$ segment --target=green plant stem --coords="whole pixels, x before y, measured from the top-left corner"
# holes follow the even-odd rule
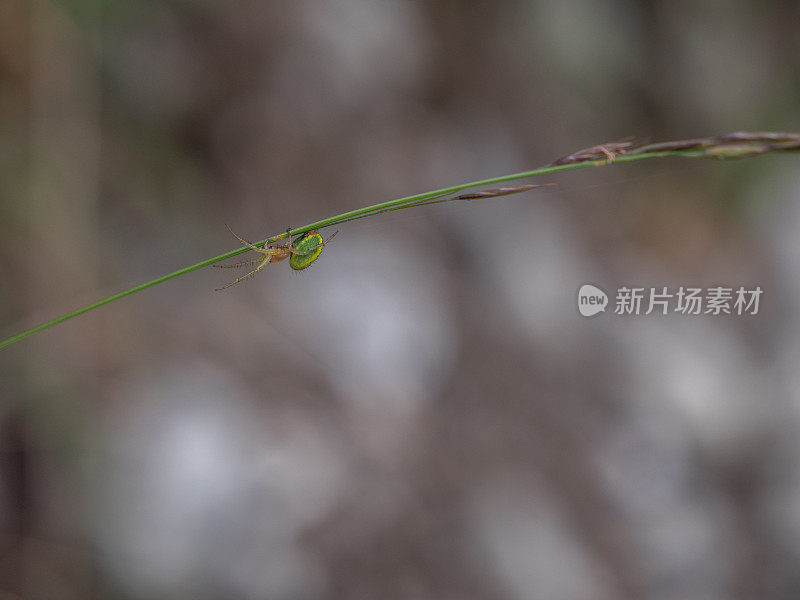
[[[417,207],[422,205],[461,199],[455,198],[440,200],[440,198],[471,188],[496,184],[590,166],[599,166],[672,156],[695,158],[701,157],[732,158],[748,157],[776,151],[797,151],[800,146],[800,134],[738,133],[712,138],[650,145],[642,147],[643,151],[628,149],[623,153],[614,156],[614,161],[607,160],[597,148],[588,149],[564,158],[572,161],[565,164],[553,164],[533,170],[475,181],[402,198],[354,210],[314,222],[302,227],[270,237],[254,244],[259,247],[293,236],[389,211]],[[88,305],[0,341],[0,348],[6,347],[25,338],[117,300],[218,262],[234,257],[249,250],[243,246],[141,284]],[[682,144],[687,147],[670,149]]]

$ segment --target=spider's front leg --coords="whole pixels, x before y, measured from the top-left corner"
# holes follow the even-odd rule
[[[292,237],[291,233],[292,227],[290,226],[286,228],[287,240],[288,238],[287,247],[291,253],[293,249]]]

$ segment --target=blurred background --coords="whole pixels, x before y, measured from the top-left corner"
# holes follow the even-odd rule
[[[103,308],[0,351],[0,598],[349,599],[702,599],[797,598],[800,593],[800,308],[800,157],[788,155],[727,162],[674,159],[582,169],[540,179],[558,186],[500,198],[401,211],[345,224],[314,267],[298,274],[279,264],[222,293],[233,271],[201,270]],[[800,130],[800,5],[794,1],[458,0],[246,0],[240,1],[0,0],[0,339],[141,282],[237,247],[224,224],[250,240],[395,197],[541,166],[583,147],[625,138],[654,142],[747,130]],[[579,316],[575,292],[588,281],[612,293],[620,286],[761,286],[764,292],[757,316]]]

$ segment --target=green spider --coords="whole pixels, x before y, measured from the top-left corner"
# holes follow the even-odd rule
[[[303,270],[312,264],[321,254],[324,247],[336,234],[338,230],[324,241],[318,231],[310,231],[302,235],[297,241],[293,243],[290,234],[291,228],[287,229],[288,240],[285,244],[260,248],[242,238],[235,233],[226,225],[228,229],[235,238],[250,249],[260,254],[257,258],[230,265],[212,265],[219,268],[239,268],[247,265],[258,264],[252,271],[228,284],[215,290],[220,291],[232,286],[254,275],[267,264],[280,262],[288,258],[290,259],[290,267],[295,270]]]

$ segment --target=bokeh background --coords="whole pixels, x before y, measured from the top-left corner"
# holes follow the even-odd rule
[[[725,162],[674,159],[578,170],[542,179],[558,186],[516,196],[414,209],[345,224],[315,266],[300,274],[276,264],[252,280],[218,294],[232,272],[205,269],[103,308],[0,351],[0,598],[346,599],[704,599],[797,598],[800,593],[800,235],[800,157],[789,155]],[[654,142],[748,130],[800,130],[800,5],[793,1],[467,0],[99,1],[1,0],[0,13],[0,338],[110,294],[238,246],[223,224],[252,239],[394,197],[540,166],[577,149],[627,137]],[[761,286],[765,293],[756,317],[577,315],[576,290],[588,281],[613,292],[619,286]]]

